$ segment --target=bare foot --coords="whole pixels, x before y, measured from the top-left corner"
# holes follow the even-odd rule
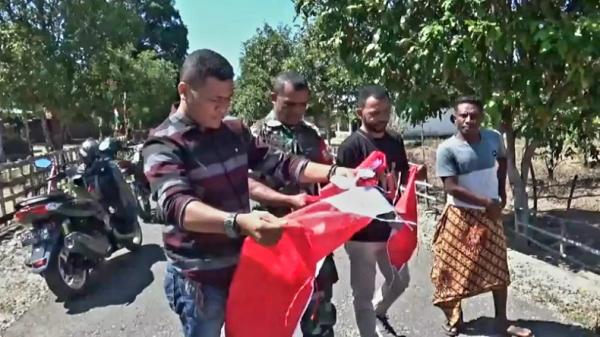
[[[510,337],[532,337],[534,336],[531,330],[521,327],[515,325],[506,320],[498,320],[497,325],[498,331],[505,334]]]

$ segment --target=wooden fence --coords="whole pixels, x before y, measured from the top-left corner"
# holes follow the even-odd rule
[[[511,232],[557,257],[595,271],[600,271],[600,249],[594,247],[588,242],[581,242],[585,237],[578,240],[569,235],[575,226],[591,226],[590,224],[549,215],[531,214],[530,219],[526,224],[516,220],[522,217],[515,216],[514,228],[508,228]],[[7,226],[14,213],[14,206],[21,198],[42,193],[46,185],[45,179],[49,173],[45,170],[38,170],[32,163],[39,157],[53,158],[67,164],[78,160],[77,149],[75,148],[15,162],[0,165],[0,235],[7,230]],[[440,214],[445,203],[445,195],[440,189],[424,181],[417,181],[417,196],[429,212]],[[591,258],[584,261],[574,256],[573,249],[579,250],[579,253],[587,254]],[[546,221],[538,221],[543,217]]]
[[[516,220],[523,217],[515,216],[514,226],[506,226],[508,231],[518,237],[542,249],[555,257],[572,263],[577,266],[596,272],[600,272],[600,249],[592,246],[598,238],[598,233],[585,236],[588,231],[594,232],[593,225],[589,223],[550,215],[531,212],[528,223]],[[417,194],[421,204],[425,204],[428,211],[433,212],[437,215],[441,214],[445,201],[444,193],[438,188],[425,182],[417,181]],[[575,232],[582,232],[585,234],[575,235]],[[587,239],[587,242],[581,242]]]
[[[594,229],[592,224],[586,222],[573,220],[546,214],[537,213],[531,210],[527,222],[521,221],[523,209],[517,209],[515,213],[514,227],[509,229],[513,234],[542,249],[555,257],[568,261],[579,267],[582,267],[596,272],[600,272],[600,249],[597,248],[600,242],[599,229]],[[579,231],[584,234],[576,235]],[[588,238],[587,242],[580,242]],[[596,247],[591,246],[596,242]]]
[[[69,164],[78,160],[77,148],[66,150],[53,152],[43,155],[0,165],[0,233],[5,232],[14,214],[15,206],[21,199],[43,193],[46,186],[46,179],[49,173],[48,170],[43,170],[37,169],[34,165],[35,160],[41,158],[53,159],[62,164]]]

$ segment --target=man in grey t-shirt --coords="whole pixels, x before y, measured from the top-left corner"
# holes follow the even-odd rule
[[[507,262],[506,242],[501,221],[501,214],[506,202],[506,153],[502,136],[497,131],[480,128],[483,117],[483,104],[475,97],[462,97],[455,102],[453,119],[459,132],[445,141],[438,147],[436,159],[437,174],[443,181],[444,189],[448,196],[447,203],[435,233],[433,245],[434,258],[431,276],[434,287],[434,304],[445,313],[447,321],[445,327],[446,333],[451,336],[458,336],[463,323],[461,303],[463,299],[491,291],[493,294],[497,325],[501,333],[511,336],[525,337],[533,335],[530,330],[510,324],[506,314],[507,290],[510,280]]]
[[[476,194],[495,200],[505,201],[505,189],[499,190],[498,171],[498,162],[502,161],[501,165],[505,165],[506,153],[502,136],[498,131],[487,129],[481,129],[479,142],[470,143],[458,135],[453,136],[440,144],[437,151],[436,168],[438,177],[451,177],[456,176],[459,185]],[[472,203],[467,202],[448,194],[448,203],[453,205],[483,210],[486,208],[476,202]]]

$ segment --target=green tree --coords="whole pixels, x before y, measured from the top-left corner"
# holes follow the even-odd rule
[[[245,42],[242,56],[240,60],[241,70],[241,75],[236,82],[236,92],[233,105],[234,112],[249,121],[254,121],[265,116],[271,110],[272,105],[270,96],[273,78],[283,71],[290,70],[298,71],[307,78],[311,91],[311,100],[307,113],[326,125],[331,126],[336,119],[347,118],[349,106],[355,97],[353,91],[355,83],[336,53],[319,40],[315,27],[306,23],[297,34],[292,34],[290,27],[282,26],[276,28],[266,25],[257,31],[255,35]]]
[[[485,100],[490,123],[506,132],[509,161],[509,175],[515,198],[515,206],[523,209],[522,217],[527,217],[528,207],[526,187],[529,169],[536,147],[544,145],[544,136],[550,122],[574,122],[567,129],[581,137],[592,136],[586,128],[600,111],[600,83],[596,79],[600,73],[600,4],[596,1],[522,1],[500,2],[491,0],[381,1],[364,0],[358,1],[295,0],[297,11],[316,24],[322,34],[320,38],[338,51],[353,73],[382,83],[398,94],[397,110],[414,122],[436,115],[449,106],[452,98],[460,94],[477,94]],[[526,143],[518,168],[515,148],[517,138],[524,138]]]
[[[12,39],[6,49],[2,51],[2,74],[7,76],[11,104],[30,110],[40,111],[50,109],[56,117],[65,117],[76,110],[93,111],[98,103],[94,98],[100,94],[92,90],[98,87],[98,78],[92,76],[91,70],[97,59],[102,57],[109,47],[123,45],[137,37],[141,31],[141,21],[123,5],[99,0],[93,0],[82,2],[60,1],[6,1],[2,13],[1,30],[4,36]]]
[[[241,74],[236,81],[236,91],[232,106],[233,113],[251,122],[264,117],[271,109],[271,101],[270,94],[272,86],[272,79],[284,69],[284,61],[292,55],[295,42],[289,27],[281,26],[274,28],[266,24],[261,28],[257,29],[255,35],[243,43],[242,54],[240,61]]]
[[[300,33],[292,56],[285,61],[284,69],[293,69],[305,75],[310,84],[311,92],[311,102],[308,112],[322,122],[321,124],[327,125],[325,137],[330,138],[331,126],[337,121],[346,121],[353,118],[352,108],[356,98],[355,90],[358,80],[351,75],[335,51],[318,38],[319,34],[317,27],[306,23]]]
[[[134,59],[131,60],[131,75],[136,84],[129,92],[128,98],[132,121],[140,124],[144,126],[156,126],[165,119],[168,115],[172,101],[172,97],[176,94],[176,82],[172,79],[177,77],[177,68],[173,63],[160,58],[152,51],[145,51],[140,54]]]
[[[104,54],[102,59],[98,58],[92,67],[92,77],[99,86],[90,90],[98,95],[94,98],[95,106],[95,115],[107,121],[112,119],[112,110],[117,107],[121,112],[125,112],[130,120],[134,125],[153,126],[157,124],[167,116],[173,96],[176,92],[174,79],[177,74],[176,68],[173,63],[159,57],[155,52],[150,50],[135,54],[133,45],[129,44],[121,48],[111,48]],[[84,110],[74,114],[75,118],[80,118],[87,114]],[[100,109],[99,104],[105,104]]]
[[[79,1],[43,0],[2,0],[0,10],[0,102],[3,107],[14,107],[41,113],[49,109],[58,120],[67,121],[91,115],[108,118],[115,107],[130,107],[137,120],[150,123],[165,115],[175,90],[175,60],[180,60],[187,47],[186,30],[170,1],[133,0],[126,2],[101,0]],[[143,97],[142,92],[152,96]]]
[[[138,46],[138,50],[153,50],[159,57],[170,61],[177,66],[181,64],[186,54],[188,48],[187,29],[183,22],[177,9],[175,9],[173,0],[128,0],[141,18],[144,23],[143,32],[139,39]]]

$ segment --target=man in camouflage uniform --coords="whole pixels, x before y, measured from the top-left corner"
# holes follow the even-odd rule
[[[318,163],[329,164],[333,163],[333,157],[329,154],[324,140],[320,135],[316,127],[304,120],[306,110],[310,95],[306,80],[296,72],[286,72],[281,74],[275,79],[272,92],[273,110],[263,119],[255,123],[252,128],[254,135],[271,146],[284,152],[303,156]],[[308,307],[301,320],[301,329],[305,337],[334,337],[333,329],[336,319],[336,311],[331,301],[333,284],[339,279],[333,258],[330,254],[324,261],[315,282],[315,289]],[[254,178],[265,183],[270,187],[282,193],[290,195],[301,193],[316,195],[318,191],[318,185],[300,185],[276,180],[270,177],[253,175]],[[276,216],[282,216],[290,212],[289,208],[280,207],[266,209]]]

